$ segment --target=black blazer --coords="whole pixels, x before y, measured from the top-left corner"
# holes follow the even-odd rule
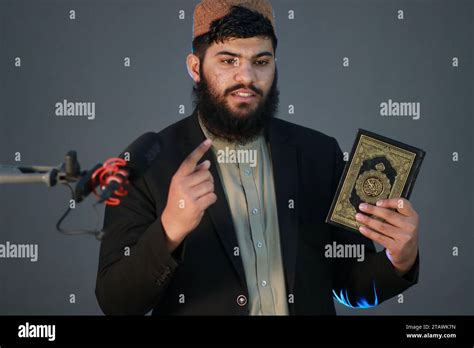
[[[119,206],[107,206],[104,221],[105,236],[101,244],[96,290],[97,299],[104,314],[131,314],[142,315],[152,310],[154,315],[248,315],[248,295],[241,256],[234,256],[234,247],[238,246],[227,201],[216,169],[217,165],[210,150],[204,158],[212,161],[211,169],[218,201],[207,209],[198,227],[188,235],[182,244],[171,254],[166,247],[160,217],[166,204],[169,185],[173,175],[185,157],[205,139],[199,126],[196,109],[192,115],[168,127],[157,134],[159,152],[144,175],[132,181],[128,194]],[[403,277],[398,276],[384,252],[376,252],[372,242],[360,234],[337,228],[324,222],[345,163],[336,140],[319,132],[274,118],[264,134],[270,144],[275,186],[284,271],[290,315],[335,315],[333,291],[354,306],[366,300],[369,304],[379,303],[400,293],[417,282],[419,259],[408,274]],[[359,262],[355,259],[326,258],[324,246],[334,243],[365,243],[365,261]],[[294,200],[294,209],[289,209],[289,200]]]

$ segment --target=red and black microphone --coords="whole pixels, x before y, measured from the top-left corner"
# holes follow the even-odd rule
[[[90,183],[92,188],[92,192],[99,198],[98,204],[105,202],[105,204],[115,206],[120,204],[120,199],[116,197],[120,197],[126,196],[129,192],[124,187],[129,184],[128,178],[129,176],[129,171],[126,167],[128,163],[122,158],[110,158],[104,162],[102,166],[95,170],[92,174]],[[103,191],[97,192],[97,186]]]
[[[143,175],[150,166],[151,162],[156,158],[160,150],[158,138],[156,133],[148,132],[140,137],[122,152],[119,157],[110,158],[102,164],[99,164],[87,172],[83,174],[76,186],[75,193],[77,203],[81,201],[90,193],[94,193],[99,199],[99,203],[105,202],[108,205],[115,206],[120,204],[120,197],[125,197],[128,193],[126,188],[130,181],[137,179]],[[101,191],[97,191],[98,186]]]

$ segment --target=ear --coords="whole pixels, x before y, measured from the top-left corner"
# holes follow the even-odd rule
[[[193,80],[197,83],[200,82],[200,60],[195,54],[189,53],[186,60],[187,69],[188,73]]]

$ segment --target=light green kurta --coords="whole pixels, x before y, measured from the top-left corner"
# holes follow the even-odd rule
[[[207,130],[199,118],[200,125],[206,137],[213,140],[212,150],[218,165],[218,171],[230,209],[239,247],[239,251],[243,264],[249,297],[248,302],[250,315],[288,315],[288,306],[281,252],[277,210],[270,153],[268,146],[263,136],[244,145],[230,142],[217,138]],[[236,156],[231,157],[233,150]],[[241,163],[232,163],[239,160]]]

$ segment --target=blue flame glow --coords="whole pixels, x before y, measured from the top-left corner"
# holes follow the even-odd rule
[[[373,285],[374,291],[374,302],[375,303],[371,304],[363,297],[359,299],[358,299],[355,306],[351,304],[347,291],[347,289],[341,289],[339,295],[333,290],[332,290],[334,298],[335,299],[340,303],[348,307],[353,308],[369,308],[377,306],[379,304],[375,286],[375,281]]]

